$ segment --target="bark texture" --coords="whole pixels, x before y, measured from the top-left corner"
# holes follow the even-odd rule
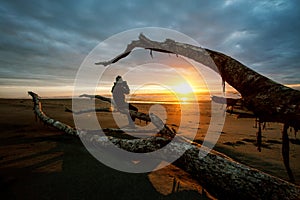
[[[115,63],[121,59],[129,55],[132,50],[136,48],[150,49],[150,54],[152,57],[152,51],[171,53],[189,58],[206,66],[219,73],[223,80],[223,88],[226,82],[238,91],[242,96],[243,104],[247,109],[252,111],[259,120],[260,123],[267,122],[278,122],[283,123],[285,127],[293,127],[296,133],[300,128],[300,91],[287,87],[281,84],[277,83],[247,67],[238,61],[222,53],[188,44],[177,42],[168,38],[163,42],[154,41],[149,39],[142,34],[140,34],[139,39],[130,43],[123,53],[108,61],[95,63],[95,64],[106,66],[110,64]],[[283,136],[288,138],[283,140],[282,147],[282,153],[285,165],[291,182],[294,182],[294,178],[291,172],[289,162],[289,139],[283,129]],[[260,150],[261,130],[259,129],[257,134],[258,146],[258,150]]]
[[[40,99],[40,97],[35,93],[31,91],[29,91],[28,94],[32,97],[34,106],[33,108],[34,112],[36,118],[41,120],[41,121],[47,125],[53,126],[59,130],[66,132],[67,134],[76,135],[77,137],[78,133],[75,129],[68,125],[57,120],[51,118],[46,115],[45,114],[42,110],[42,105]]]
[[[185,144],[179,141],[170,142],[171,147],[164,150],[160,156],[167,158],[180,155],[184,153],[174,164],[185,170],[191,174],[213,194],[220,199],[299,199],[300,195],[300,187],[273,176],[267,174],[234,161],[226,156],[215,151],[207,152],[195,143]],[[125,150],[133,152],[152,152],[169,143],[170,140],[160,137],[151,137],[144,139],[123,139],[112,137],[101,137],[95,133],[93,134],[83,131],[77,130],[63,123],[50,118],[42,111],[42,107],[39,96],[32,92],[27,92],[32,96],[34,104],[34,112],[39,119],[48,124],[68,134],[72,134],[90,142],[94,142],[100,148],[104,149],[110,145],[115,145]],[[200,158],[198,154],[207,153],[206,157]]]
[[[287,87],[281,84],[277,83],[247,67],[238,61],[222,53],[188,44],[177,42],[173,40],[167,39],[163,42],[152,41],[140,33],[139,39],[130,43],[123,53],[108,61],[95,63],[98,65],[102,65],[106,66],[115,63],[129,55],[132,50],[139,48],[149,49],[152,51],[171,53],[189,58],[206,66],[219,73],[223,80],[236,89],[242,96],[245,106],[255,114],[262,121],[271,121],[280,122],[297,129],[300,129],[300,91]]]

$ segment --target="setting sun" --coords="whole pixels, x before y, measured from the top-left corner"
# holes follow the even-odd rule
[[[183,94],[187,94],[192,93],[194,92],[190,84],[186,83],[181,83],[179,84],[174,86],[173,88],[176,93]]]

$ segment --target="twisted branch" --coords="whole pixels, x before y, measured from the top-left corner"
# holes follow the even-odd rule
[[[200,146],[194,143],[186,144],[180,143],[180,138],[169,144],[170,140],[159,137],[151,137],[144,139],[123,139],[112,137],[105,137],[75,129],[63,123],[49,117],[42,111],[42,105],[39,96],[31,91],[27,93],[32,96],[34,107],[34,112],[40,120],[68,134],[80,137],[81,139],[94,143],[102,150],[112,145],[114,145],[125,150],[132,152],[153,152],[167,144],[170,145],[170,148],[164,148],[161,154],[156,154],[161,158],[168,160],[172,157],[178,158],[178,155],[182,155],[174,164],[188,172],[192,175],[205,187],[218,198],[229,199],[237,198],[242,199],[299,199],[300,193],[300,187],[273,176],[267,174],[239,163],[234,161],[226,156],[215,151],[206,152],[205,148],[200,148]],[[207,154],[202,159],[199,154]]]

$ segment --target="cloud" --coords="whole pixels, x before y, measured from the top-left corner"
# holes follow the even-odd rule
[[[5,0],[0,2],[0,69],[1,85],[8,85],[29,84],[28,80],[35,80],[37,85],[51,84],[52,82],[71,85],[78,68],[85,57],[98,43],[119,32],[138,27],[155,26],[169,28],[182,32],[195,39],[204,47],[220,51],[233,57],[261,73],[275,80],[285,84],[296,84],[300,83],[299,65],[300,61],[300,8],[297,1],[286,1],[280,0],[255,2],[230,0],[224,1],[202,1],[192,0],[188,2],[176,0],[158,1],[148,1],[144,0],[138,1],[129,0],[119,1],[104,0],[100,1],[89,0],[76,2],[70,0],[56,1],[24,1]]]

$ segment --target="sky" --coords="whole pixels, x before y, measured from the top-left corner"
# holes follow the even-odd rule
[[[130,0],[117,1],[87,0],[82,1],[60,0],[38,1],[22,0],[18,1],[12,0],[0,0],[0,98],[25,98],[28,90],[32,90],[43,96],[67,96],[72,94],[76,74],[81,64],[89,53],[100,43],[115,34],[135,28],[152,27],[168,28],[181,32],[194,39],[203,47],[222,52],[238,60],[258,72],[280,83],[300,90],[300,2],[296,0],[245,1],[239,0],[217,0],[209,1],[189,0],[185,1],[179,0],[138,0],[134,1]],[[150,78],[157,74],[157,69],[148,72]],[[136,85],[135,80],[129,81],[132,85]],[[107,89],[111,85],[106,85]]]

